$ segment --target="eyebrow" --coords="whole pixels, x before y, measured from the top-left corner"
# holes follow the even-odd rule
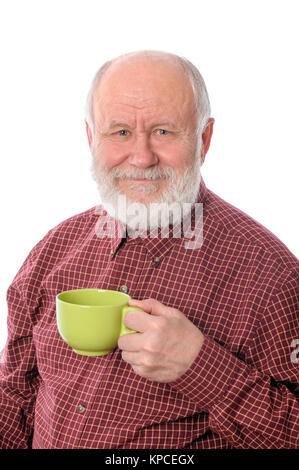
[[[127,123],[121,122],[114,120],[108,125],[109,129],[116,128],[116,127],[119,128],[117,127],[126,128],[131,126]]]
[[[150,127],[162,127],[166,125],[167,127],[171,127],[175,129],[178,127],[172,122],[168,120],[164,120],[162,121],[153,122]],[[116,120],[112,120],[108,127],[109,129],[120,128],[129,128],[131,127],[128,123],[122,122]]]
[[[168,120],[164,120],[162,121],[158,121],[154,123],[153,123],[152,127],[162,127],[166,125],[167,127],[169,126],[173,128],[176,128],[177,127],[174,122]]]

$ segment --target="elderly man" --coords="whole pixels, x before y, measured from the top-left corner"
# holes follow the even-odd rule
[[[199,172],[210,144],[214,121],[210,116],[209,98],[201,75],[189,61],[171,54],[151,50],[123,55],[105,64],[95,76],[88,99],[86,126],[93,164],[93,174],[98,184],[102,204],[70,218],[54,228],[33,248],[8,289],[8,338],[1,365],[0,398],[0,435],[1,448],[203,448],[297,448],[299,443],[298,362],[296,348],[298,336],[298,260],[275,236],[251,218],[207,189]],[[125,324],[136,332],[121,337],[115,350],[110,355],[94,357],[76,354],[62,339],[57,330],[55,315],[55,297],[60,291],[81,288],[97,288],[119,290],[132,296],[131,304],[144,310],[127,313]],[[177,229],[189,214],[193,233],[202,228],[202,244],[186,247],[186,236],[177,236]],[[141,230],[137,230],[132,207],[136,203],[147,209]],[[168,211],[173,202],[182,208],[189,202],[190,212]],[[105,236],[104,224],[122,228]],[[119,197],[126,197],[126,207],[117,212]],[[170,218],[168,237],[163,234],[167,212]],[[195,208],[198,203],[203,208],[202,217],[197,220]]]

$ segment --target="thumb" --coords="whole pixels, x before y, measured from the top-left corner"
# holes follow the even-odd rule
[[[131,299],[128,301],[128,305],[138,307],[142,309],[146,312],[153,315],[160,316],[169,316],[170,312],[170,310],[173,310],[172,307],[169,307],[154,299],[148,298],[150,299],[140,300]]]

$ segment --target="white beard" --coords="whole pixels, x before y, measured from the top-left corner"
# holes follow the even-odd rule
[[[191,204],[195,203],[198,197],[200,186],[201,171],[200,173],[201,161],[200,156],[201,148],[198,148],[194,159],[194,163],[191,167],[186,167],[183,173],[176,178],[175,170],[171,167],[163,168],[156,167],[147,169],[131,168],[124,170],[114,168],[108,172],[101,164],[99,159],[93,153],[91,171],[93,177],[97,184],[102,204],[109,215],[127,226],[128,231],[145,230],[167,229],[171,225],[173,226],[181,224],[182,220],[191,210]],[[168,182],[167,187],[160,196],[156,198],[152,197],[150,202],[146,203],[137,202],[130,198],[121,191],[115,182],[115,178],[125,179],[127,178],[152,179],[153,183],[147,183],[144,185],[132,182],[128,188],[139,192],[150,193],[157,191],[158,185],[154,179],[163,178]],[[142,221],[140,225],[140,218],[136,217],[136,213],[143,214]],[[125,205],[120,203],[121,198],[125,201]]]

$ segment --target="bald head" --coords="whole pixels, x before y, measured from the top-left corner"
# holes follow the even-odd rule
[[[86,120],[91,130],[94,131],[94,100],[102,93],[103,96],[107,91],[105,87],[110,82],[110,87],[109,91],[114,90],[113,83],[117,86],[120,82],[130,89],[137,91],[139,86],[140,94],[146,85],[146,82],[152,86],[156,84],[161,88],[162,94],[164,89],[168,91],[172,89],[183,94],[189,99],[193,100],[193,107],[197,115],[197,124],[198,130],[200,133],[210,118],[210,106],[207,91],[202,77],[200,73],[192,63],[186,59],[173,54],[161,51],[138,51],[122,55],[112,60],[107,62],[99,69],[94,78],[88,95],[86,107]],[[181,86],[173,86],[175,82]]]

